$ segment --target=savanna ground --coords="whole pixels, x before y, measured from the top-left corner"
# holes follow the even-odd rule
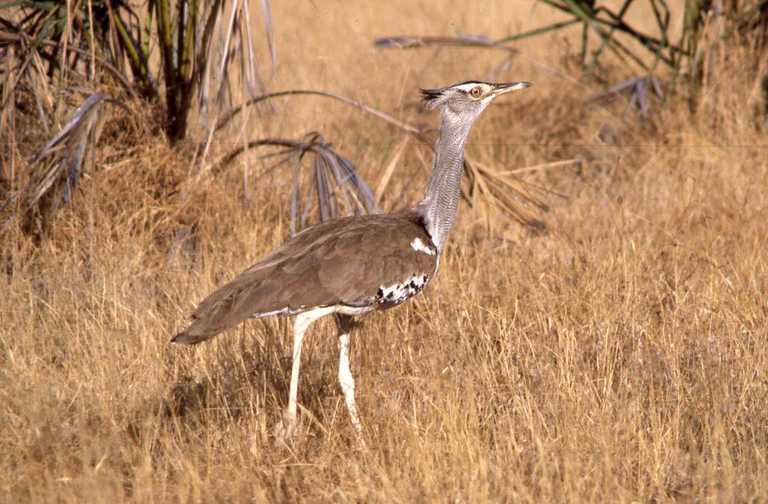
[[[287,237],[289,177],[258,176],[261,164],[237,162],[216,176],[191,179],[187,152],[171,148],[158,136],[137,137],[117,110],[105,126],[105,149],[116,152],[82,183],[72,204],[57,215],[50,237],[40,243],[15,233],[0,306],[0,496],[5,502],[420,501],[768,501],[768,346],[766,340],[768,269],[768,170],[765,133],[754,125],[761,86],[748,45],[731,47],[714,64],[715,78],[692,114],[688,100],[672,97],[641,121],[623,98],[601,106],[586,99],[629,75],[619,66],[602,68],[598,78],[585,76],[570,57],[578,30],[520,44],[521,53],[499,80],[531,80],[536,86],[500,100],[486,111],[473,131],[467,153],[498,169],[516,169],[576,157],[584,162],[521,173],[523,179],[566,196],[548,196],[547,233],[527,231],[489,207],[464,205],[435,283],[415,302],[366,318],[352,339],[352,362],[369,451],[359,453],[336,380],[337,350],[332,324],[317,323],[306,340],[300,389],[301,423],[296,444],[276,448],[271,433],[287,400],[290,338],[287,320],[254,321],[197,348],[169,346],[168,340],[202,297]],[[435,123],[438,117],[419,111],[417,89],[484,77],[500,55],[481,50],[376,51],[371,39],[379,35],[481,33],[495,38],[552,20],[551,11],[527,2],[402,2],[350,6],[340,2],[275,3],[279,67],[270,89],[311,88],[348,94],[414,123]],[[277,103],[278,111],[261,127],[290,137],[318,129],[358,166],[374,188],[404,133],[335,103],[307,97]],[[416,201],[426,180],[429,151],[410,143],[381,202],[388,209]],[[180,230],[194,229],[195,240],[179,240]]]

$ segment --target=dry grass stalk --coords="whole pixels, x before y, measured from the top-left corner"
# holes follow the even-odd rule
[[[380,202],[382,197],[385,192],[396,167],[400,164],[403,155],[411,137],[405,136],[397,145],[394,150],[392,157],[384,169],[379,179],[376,189],[374,199],[376,202]]]

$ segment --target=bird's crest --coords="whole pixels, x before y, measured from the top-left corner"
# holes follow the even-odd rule
[[[423,98],[425,106],[428,110],[433,110],[443,102],[446,98],[444,94],[445,88],[440,88],[438,89],[421,89],[422,98]]]

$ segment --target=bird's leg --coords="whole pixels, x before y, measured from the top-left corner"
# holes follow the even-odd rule
[[[339,347],[340,353],[338,378],[345,400],[352,424],[355,429],[358,444],[364,448],[365,444],[362,427],[357,410],[354,393],[355,389],[355,384],[349,363],[349,346],[350,340],[351,318],[344,315],[337,315],[337,323],[339,331]]]
[[[298,400],[297,402],[299,376],[301,360],[301,351],[304,336],[308,327],[314,319],[309,313],[304,313],[297,316],[294,322],[294,341],[292,359],[292,367],[288,407],[285,412],[281,425],[278,425],[275,434],[281,441],[286,441],[292,438],[297,422],[297,414]]]

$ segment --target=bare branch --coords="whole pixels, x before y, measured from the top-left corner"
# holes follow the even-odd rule
[[[225,127],[232,119],[242,111],[244,107],[253,105],[269,99],[286,96],[307,95],[321,96],[334,99],[379,118],[405,131],[418,136],[424,132],[423,129],[401,121],[384,112],[366,105],[360,102],[344,96],[328,92],[309,90],[289,90],[279,92],[269,93],[253,98],[242,104],[233,108],[224,114],[215,126],[215,130],[218,131]]]

